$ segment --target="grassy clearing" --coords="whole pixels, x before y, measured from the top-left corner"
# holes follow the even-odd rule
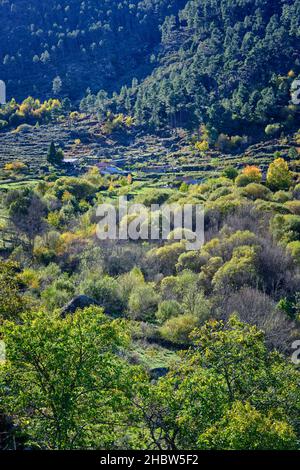
[[[136,341],[133,346],[131,353],[131,358],[145,367],[149,370],[159,368],[169,368],[171,364],[179,360],[179,356],[176,352],[166,349],[158,345],[151,345],[144,341]]]

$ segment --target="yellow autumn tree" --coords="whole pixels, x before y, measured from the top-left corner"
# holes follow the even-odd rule
[[[24,171],[28,168],[27,165],[22,162],[18,161],[13,161],[15,162],[6,163],[4,167],[4,171],[9,172],[18,173]]]
[[[197,149],[200,153],[205,152],[209,149],[209,143],[205,140],[201,141],[200,143],[200,141],[196,142],[195,145],[196,151]]]
[[[267,183],[270,188],[274,190],[284,190],[289,189],[292,181],[292,176],[289,170],[287,162],[282,158],[277,158],[274,162],[270,164],[267,174]]]

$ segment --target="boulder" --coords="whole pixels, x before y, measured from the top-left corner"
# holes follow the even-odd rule
[[[64,317],[68,314],[73,314],[77,310],[86,308],[90,306],[100,306],[100,304],[95,300],[85,295],[79,295],[74,298],[67,304],[63,307],[61,312],[61,316]]]

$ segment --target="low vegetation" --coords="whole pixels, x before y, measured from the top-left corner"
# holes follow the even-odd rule
[[[62,449],[94,448],[167,449],[297,449],[300,430],[297,417],[299,412],[298,370],[290,361],[292,343],[299,335],[300,257],[299,173],[290,170],[287,162],[276,155],[267,172],[266,182],[259,167],[247,165],[240,171],[228,170],[226,174],[177,189],[154,189],[130,178],[102,176],[96,167],[79,177],[64,176],[53,179],[46,177],[35,186],[9,190],[2,201],[7,217],[2,233],[10,239],[0,264],[1,316],[1,338],[6,343],[7,358],[0,366],[1,396],[1,412],[15,421],[15,431],[7,431],[6,445],[9,449],[14,439],[19,447]],[[164,242],[102,242],[96,238],[96,207],[99,202],[117,203],[116,197],[125,191],[132,203],[154,204],[199,202],[205,206],[206,242],[200,250],[188,251],[185,242],[171,238]],[[87,306],[78,303],[84,297]],[[125,218],[120,224],[131,223]]]

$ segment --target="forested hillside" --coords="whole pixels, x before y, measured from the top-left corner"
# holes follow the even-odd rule
[[[167,123],[173,126],[184,125],[196,125],[200,122],[205,122],[226,133],[255,133],[270,124],[269,133],[277,133],[284,128],[292,128],[299,117],[298,109],[290,104],[290,91],[293,80],[299,75],[300,67],[300,0],[190,0],[179,14],[167,17],[162,28],[161,47],[155,70],[139,87],[134,87],[129,90],[123,89],[121,95],[110,103],[120,109],[131,110],[139,122],[152,124],[156,126]]]
[[[291,84],[300,73],[300,0],[184,0],[102,1],[91,0],[80,3],[74,0],[55,1],[41,5],[37,0],[1,0],[0,13],[3,25],[0,34],[0,76],[7,81],[9,95],[24,99],[30,94],[40,98],[47,98],[51,96],[68,97],[74,101],[84,98],[82,108],[87,111],[105,112],[109,110],[132,114],[139,123],[150,125],[197,126],[202,122],[229,134],[257,133],[269,125],[270,134],[278,134],[284,128],[293,128],[299,116],[297,108],[290,103]]]
[[[80,98],[88,86],[93,90],[102,87],[118,87],[119,83],[130,81],[135,76],[142,77],[153,68],[150,62],[150,55],[160,40],[159,26],[167,15],[175,13],[185,4],[184,0],[102,0],[89,0],[80,2],[76,0],[54,0],[50,2],[41,2],[37,0],[0,0],[1,29],[0,34],[0,77],[7,82],[10,96],[24,99],[30,94],[40,97],[52,95],[53,80],[58,77],[55,92],[69,95],[73,99]]]
[[[173,17],[169,18],[165,24],[162,40],[166,53],[161,60],[161,65],[144,84],[138,94],[137,101],[137,111],[143,119],[150,114],[152,120],[156,121],[165,118],[178,122],[206,120],[228,132],[239,131],[247,126],[281,121],[288,125],[292,124],[295,110],[287,107],[290,97],[290,82],[299,71],[300,45],[300,1],[230,0],[216,1],[206,0],[193,0],[188,3],[177,19]],[[153,106],[155,96],[160,96],[159,105]]]

